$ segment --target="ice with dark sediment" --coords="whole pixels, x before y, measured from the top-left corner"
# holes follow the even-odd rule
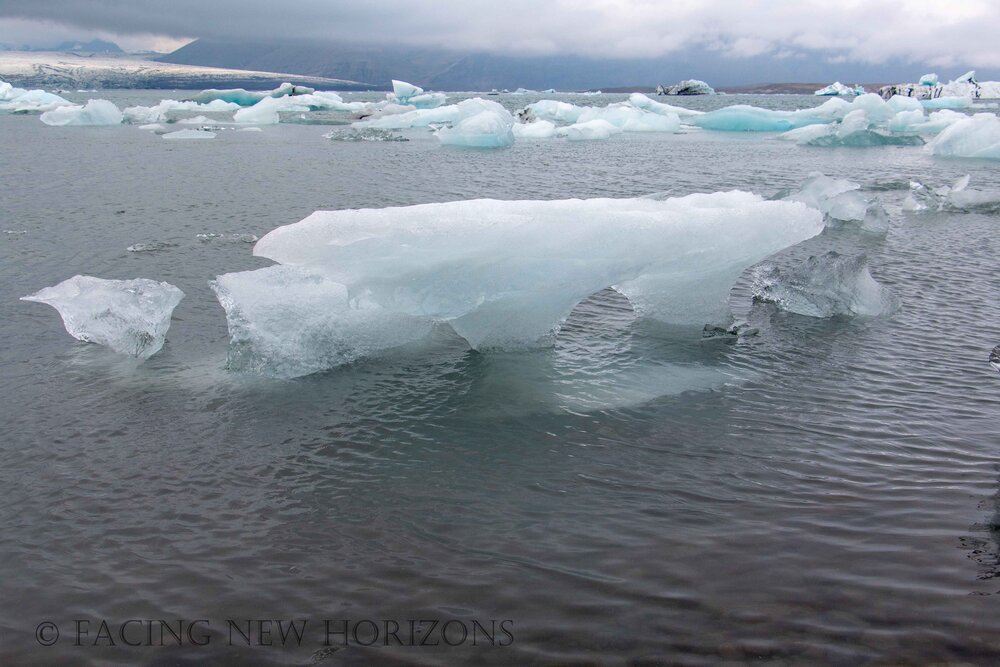
[[[989,362],[992,367],[1000,373],[1000,344],[991,351],[989,358]]]
[[[349,129],[332,131],[322,136],[333,141],[356,142],[405,142],[410,140],[405,137],[389,131],[375,128],[366,128],[360,129],[353,128]]]
[[[790,193],[782,193],[781,198],[788,201],[798,201],[823,212],[825,225],[832,228],[856,227],[867,232],[882,234],[887,232],[889,224],[888,212],[877,198],[869,198],[861,193],[859,184],[843,179],[835,179],[814,171],[802,184],[798,190]]]
[[[163,346],[173,310],[184,296],[183,292],[171,284],[147,279],[109,280],[89,276],[77,275],[54,286],[45,288],[21,300],[48,304],[58,311],[69,334],[79,340],[104,345],[119,353],[142,359],[152,356]]]
[[[221,276],[214,286],[226,311],[236,351],[231,356],[232,367],[281,376],[301,375],[348,362],[420,338],[435,325],[447,324],[476,350],[528,348],[551,345],[563,319],[585,297],[611,286],[627,297],[638,315],[699,332],[705,323],[727,322],[729,290],[744,270],[777,251],[818,234],[824,226],[819,212],[797,202],[766,201],[750,193],[736,191],[668,199],[604,199],[549,201],[474,200],[391,208],[317,212],[300,222],[273,230],[258,242],[253,253],[283,265]]]
[[[822,255],[815,255],[789,268],[780,268],[772,264],[763,264],[753,269],[753,294],[756,301],[774,303],[780,310],[818,318],[838,316],[865,316],[872,317],[890,314],[897,307],[893,295],[872,277],[864,255],[844,256],[832,250]]]

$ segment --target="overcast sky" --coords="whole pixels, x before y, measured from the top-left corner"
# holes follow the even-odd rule
[[[967,65],[984,68],[1000,68],[1000,0],[983,0],[405,0],[149,0],[0,0],[0,43],[40,45],[70,39],[100,37],[118,42],[123,48],[169,50],[197,37],[238,39],[281,38],[311,38],[450,47],[532,55],[566,53],[607,57],[664,56],[697,44],[737,57],[768,54],[784,58],[805,52],[835,62],[851,61],[876,64],[895,58],[946,68]]]

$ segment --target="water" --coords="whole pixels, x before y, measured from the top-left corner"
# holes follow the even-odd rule
[[[1000,658],[997,469],[999,377],[986,360],[1000,338],[997,214],[905,214],[900,207],[911,178],[937,186],[970,172],[973,186],[995,180],[995,164],[932,158],[916,147],[808,149],[754,134],[623,135],[606,142],[521,141],[508,151],[443,149],[423,131],[407,132],[409,143],[332,142],[321,137],[330,127],[282,124],[259,133],[221,132],[212,142],[170,142],[135,128],[52,128],[32,116],[2,116],[0,227],[0,244],[0,417],[4,432],[0,476],[0,661],[6,664],[506,664],[772,661],[788,663],[996,662]],[[328,373],[283,382],[233,375],[224,369],[227,341],[224,315],[206,283],[219,273],[263,267],[247,240],[320,209],[401,205],[479,197],[547,199],[749,189],[765,195],[796,185],[815,169],[860,183],[887,205],[893,225],[885,239],[828,233],[786,253],[789,258],[833,250],[867,252],[873,275],[901,304],[890,318],[817,320],[750,305],[746,279],[733,289],[733,308],[762,331],[740,340],[683,341],[632,320],[627,302],[608,291],[579,306],[551,352],[483,355],[470,352],[444,330],[417,348]],[[185,292],[162,351],[141,366],[67,336],[54,310],[16,299],[76,274],[167,280]],[[324,647],[323,620],[383,621],[511,621],[509,646],[372,646]],[[114,633],[127,619],[207,620],[208,645],[125,646],[98,638],[101,618]],[[281,648],[231,642],[226,620],[310,619],[303,640]],[[813,97],[728,97],[681,101],[694,105],[747,102],[784,109],[815,105]],[[171,97],[157,90],[99,94],[122,105]],[[61,629],[54,646],[40,646],[34,632],[46,620]],[[602,96],[569,100],[601,105],[624,96]],[[90,621],[77,647],[75,620]],[[501,96],[512,107],[538,98]]]

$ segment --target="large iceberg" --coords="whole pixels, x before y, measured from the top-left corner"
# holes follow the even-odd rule
[[[273,230],[258,242],[253,253],[284,265],[219,277],[215,288],[226,311],[240,367],[278,375],[296,375],[330,367],[422,336],[434,324],[447,323],[475,349],[517,349],[550,344],[561,323],[580,300],[611,285],[628,298],[638,314],[698,332],[706,322],[726,322],[729,290],[745,269],[781,249],[818,234],[823,226],[820,213],[799,203],[768,201],[749,193],[736,191],[671,199],[607,199],[544,201],[475,200],[392,208],[316,212],[301,222]]]
[[[896,303],[890,292],[871,277],[865,255],[845,256],[831,250],[823,255],[813,256],[790,268],[784,270],[768,263],[755,268],[753,290],[754,300],[774,303],[782,310],[808,316],[822,318],[837,316],[877,316],[889,314],[894,310]]]
[[[733,105],[694,117],[687,120],[691,124],[707,129],[723,131],[763,131],[782,132],[809,125],[830,123],[832,119],[829,115],[818,110],[783,111],[766,109],[745,105]]]
[[[1000,117],[990,113],[979,113],[952,123],[926,145],[925,150],[933,155],[953,157],[1000,159]]]
[[[184,296],[183,292],[171,284],[147,279],[109,280],[88,276],[77,275],[54,286],[45,288],[20,300],[44,303],[52,306],[59,312],[67,332],[79,340],[104,345],[117,352],[142,359],[146,359],[159,351],[164,343],[173,310]]]
[[[123,122],[123,114],[114,103],[106,100],[95,100],[91,99],[84,105],[61,106],[41,114],[40,119],[45,124],[55,126],[101,126],[118,125]]]
[[[687,96],[692,95],[715,95],[715,90],[705,82],[697,79],[689,79],[670,86],[665,87],[661,85],[657,86],[656,93],[660,95]]]

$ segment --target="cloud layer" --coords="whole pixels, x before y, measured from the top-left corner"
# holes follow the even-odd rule
[[[105,34],[227,39],[296,38],[428,46],[536,55],[561,53],[607,57],[647,57],[667,55],[694,45],[706,46],[737,58],[759,55],[790,57],[802,52],[820,52],[832,59],[878,64],[894,58],[946,68],[968,63],[985,68],[1000,67],[1000,4],[992,0],[857,0],[670,0],[509,0],[505,2],[466,0],[461,3],[420,0],[368,0],[364,3],[322,0],[286,0],[279,4],[257,0],[0,0],[0,41],[13,41],[3,35],[3,26],[55,24]]]

